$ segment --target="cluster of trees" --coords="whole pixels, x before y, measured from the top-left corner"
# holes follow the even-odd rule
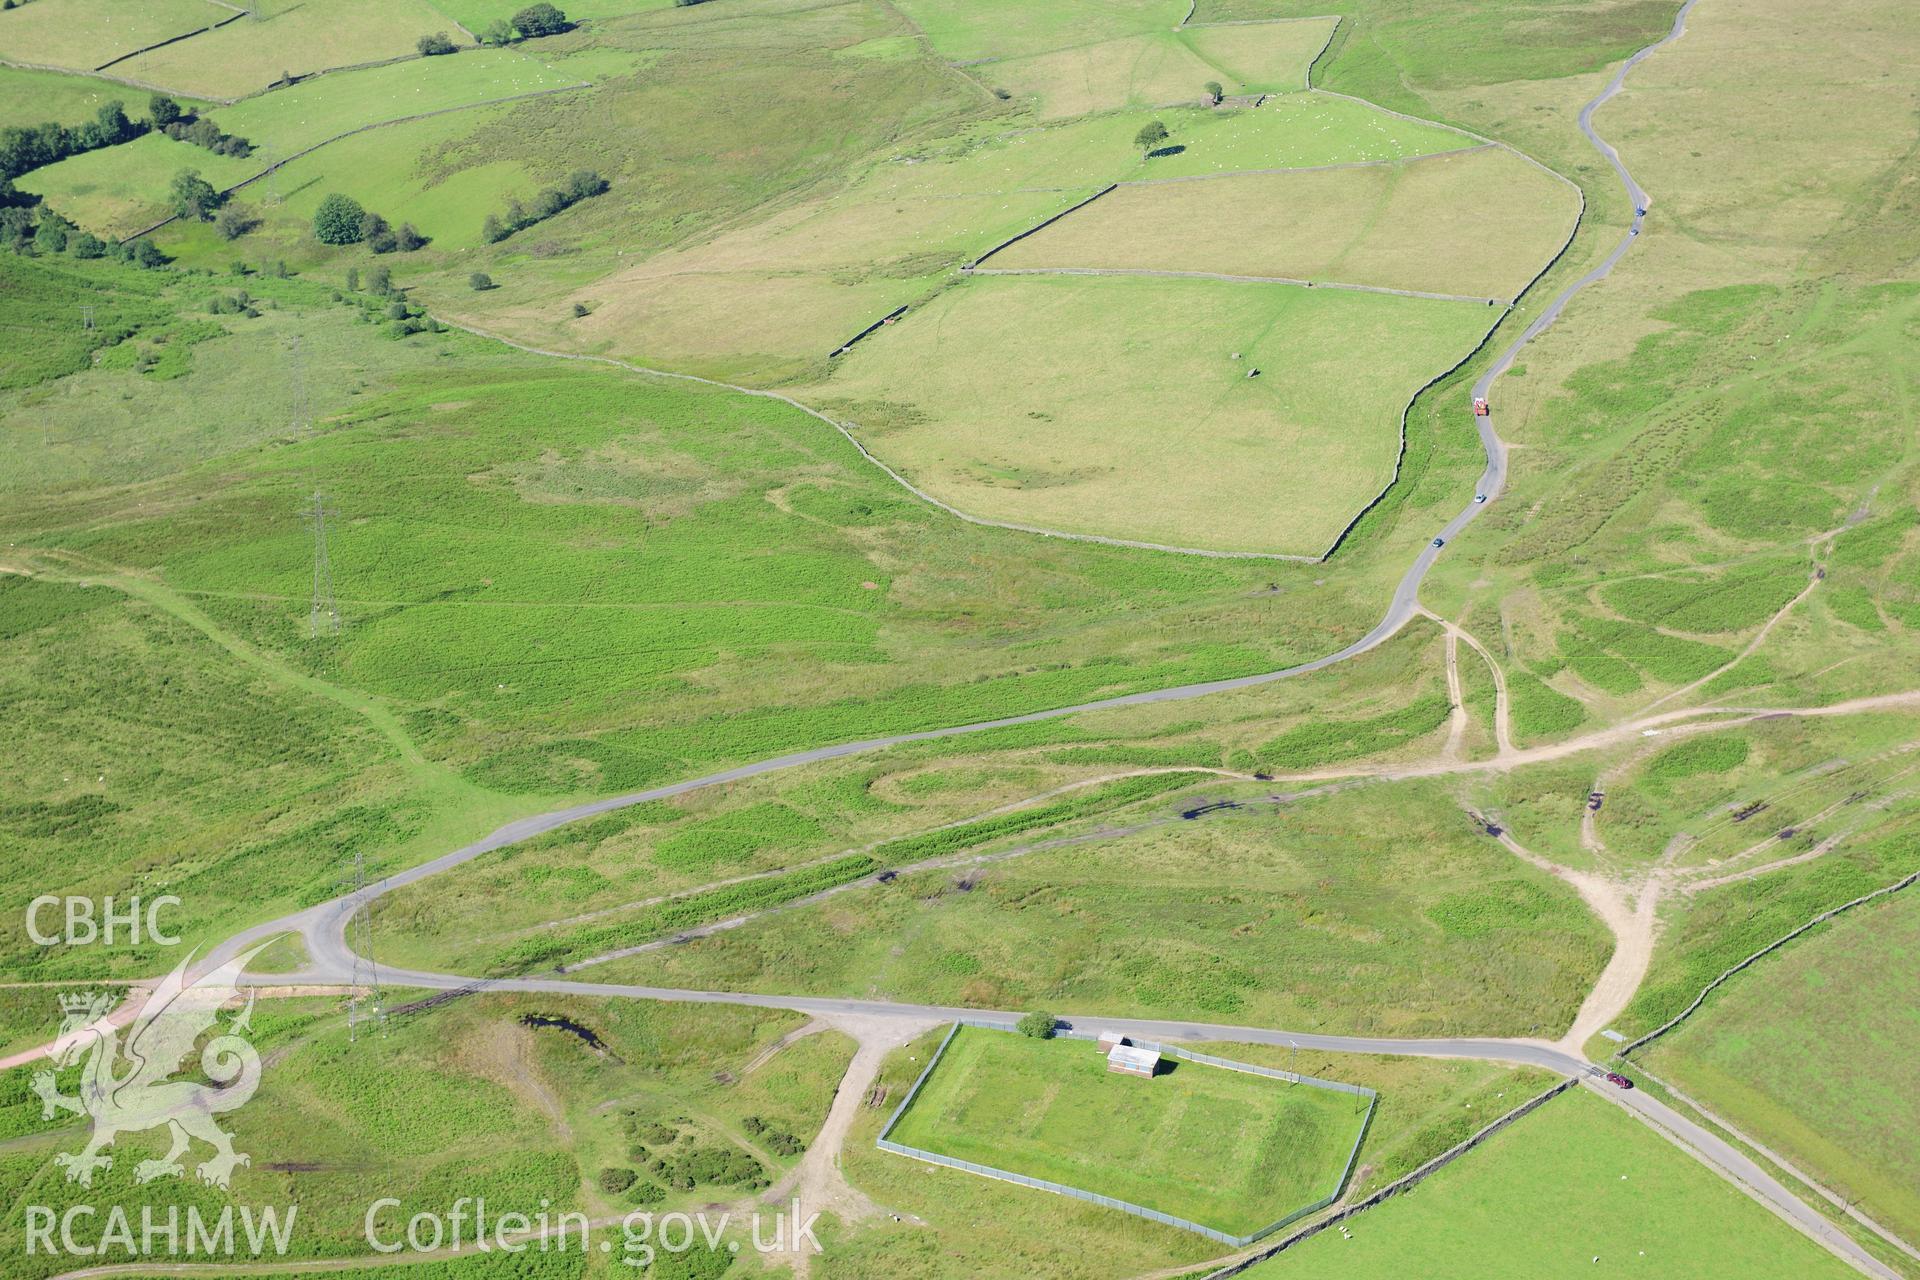
[[[36,220],[34,208],[16,207],[0,208],[0,242],[17,254],[40,256],[63,254],[79,259],[111,258],[145,268],[164,266],[168,260],[152,243],[144,239],[114,245],[79,229],[56,212],[41,207]]]
[[[215,315],[230,314],[243,315],[250,318],[258,318],[260,311],[254,307],[252,298],[246,290],[241,289],[230,295],[217,293],[208,299],[207,308],[208,312]]]
[[[379,313],[388,321],[388,336],[400,338],[419,332],[443,332],[443,326],[425,315],[424,309],[410,303],[403,292],[393,285],[390,270],[384,266],[375,266],[368,272],[365,292],[388,301]],[[349,268],[345,277],[347,293],[361,292],[362,279],[359,268]]]
[[[421,36],[416,45],[418,52],[423,56],[438,56],[456,53],[457,47],[444,31]]]
[[[225,197],[194,169],[184,169],[175,174],[170,186],[170,204],[175,214],[184,220],[211,221],[225,202]]]
[[[668,1187],[681,1191],[691,1191],[698,1185],[739,1186],[757,1189],[770,1185],[765,1169],[753,1156],[737,1149],[717,1146],[697,1148],[684,1153],[668,1153],[652,1157],[647,1162],[647,1170]],[[644,1147],[629,1154],[641,1159]]]
[[[488,214],[483,225],[483,239],[489,243],[496,243],[526,227],[553,216],[580,201],[602,193],[609,189],[609,183],[595,171],[581,170],[572,173],[562,187],[544,189],[536,195],[530,205],[523,205],[517,198],[512,199],[502,215]]]
[[[193,169],[184,169],[175,174],[169,189],[170,205],[175,215],[184,220],[212,222],[217,233],[225,240],[232,241],[257,227],[262,221],[251,207],[232,201]]]
[[[537,3],[519,10],[509,19],[497,19],[477,33],[482,44],[498,46],[510,43],[517,39],[531,39],[560,34],[572,29],[572,24],[560,9],[550,3]]]
[[[93,120],[73,127],[48,122],[33,126],[10,126],[0,130],[0,180],[10,180],[33,169],[54,163],[69,156],[131,140],[145,132],[147,127],[129,119],[120,100],[113,100],[101,105]]]
[[[780,1156],[791,1156],[801,1154],[805,1149],[805,1143],[792,1133],[775,1128],[758,1115],[749,1115],[742,1120],[742,1127],[748,1135],[757,1139],[769,1150]]]
[[[378,213],[364,209],[358,202],[343,194],[333,193],[324,198],[314,216],[312,227],[315,238],[326,244],[340,246],[364,243],[376,254],[414,251],[428,243],[428,239],[409,223],[403,223],[396,230]]]
[[[189,142],[221,155],[243,157],[251,154],[253,147],[247,139],[223,132],[212,120],[198,117],[182,108],[179,103],[167,95],[154,94],[149,103],[152,125],[171,138]]]
[[[601,1169],[596,1179],[602,1191],[610,1195],[628,1194],[629,1199],[642,1205],[658,1203],[665,1199],[665,1191],[656,1184],[640,1180],[633,1169],[620,1167],[610,1167]]]

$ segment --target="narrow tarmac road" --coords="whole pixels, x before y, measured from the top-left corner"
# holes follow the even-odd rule
[[[1491,415],[1474,419],[1487,461],[1474,498],[1419,552],[1400,580],[1380,621],[1361,638],[1333,653],[1282,670],[1143,692],[945,728],[885,736],[789,753],[699,777],[518,820],[465,847],[391,876],[363,890],[237,935],[208,955],[209,966],[274,933],[296,930],[305,938],[311,959],[307,972],[275,978],[281,983],[351,981],[357,966],[346,941],[346,924],[360,908],[388,892],[569,823],[645,802],[782,770],[894,746],[1061,718],[1085,712],[1190,699],[1255,687],[1324,669],[1379,647],[1420,611],[1419,589],[1444,547],[1502,493],[1507,475],[1508,452]],[[1082,1017],[1079,1023],[1155,1040],[1221,1040],[1357,1053],[1468,1058],[1521,1063],[1584,1079],[1614,1102],[1633,1111],[1723,1173],[1779,1215],[1867,1274],[1892,1280],[1899,1277],[1730,1144],[1639,1090],[1623,1091],[1592,1083],[1601,1070],[1572,1052],[1543,1042],[1479,1038],[1406,1039],[1340,1036],[1178,1021]],[[444,990],[532,991],[575,995],[778,1007],[846,1023],[926,1025],[929,1020],[1015,1016],[964,1009],[876,1001],[669,989],[536,977],[478,980],[453,975],[386,970],[386,984]],[[1681,37],[1696,0],[1686,0],[1667,35],[1633,55],[1579,115],[1579,127],[1620,177],[1635,210],[1629,229],[1599,264],[1566,287],[1491,364],[1474,385],[1473,395],[1486,398],[1526,344],[1556,321],[1577,293],[1608,276],[1641,232],[1649,200],[1611,145],[1593,129],[1593,114],[1620,91],[1629,73],[1656,50]],[[817,417],[822,415],[775,393],[733,389],[786,401]]]

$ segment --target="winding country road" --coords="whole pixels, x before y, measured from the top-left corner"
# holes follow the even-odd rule
[[[1363,636],[1336,652],[1277,671],[1130,694],[1019,715],[802,750],[670,784],[515,820],[481,839],[337,899],[247,930],[216,947],[201,963],[210,967],[273,935],[293,930],[304,939],[310,960],[304,972],[276,977],[274,983],[351,983],[361,966],[347,942],[347,925],[356,912],[387,893],[564,825],[641,803],[851,755],[1108,709],[1192,699],[1259,686],[1329,668],[1384,644],[1421,610],[1419,589],[1444,548],[1504,490],[1508,455],[1491,416],[1475,418],[1486,460],[1476,495],[1417,555],[1396,586],[1381,620]],[[1481,1038],[1411,1039],[1330,1035],[1172,1020],[1083,1017],[1069,1021],[1160,1041],[1232,1041],[1340,1052],[1480,1059],[1529,1065],[1584,1080],[1711,1164],[1780,1216],[1867,1274],[1897,1280],[1897,1276],[1741,1152],[1640,1089],[1627,1092],[1592,1083],[1601,1069],[1566,1048],[1540,1041]],[[719,991],[695,991],[535,976],[484,980],[446,974],[387,969],[380,976],[389,985],[444,991],[530,992],[781,1008],[826,1019],[902,1027],[958,1018],[1014,1020],[1011,1013],[879,1001]],[[1579,115],[1580,129],[1617,172],[1635,210],[1629,229],[1600,263],[1566,287],[1491,364],[1472,390],[1485,398],[1525,345],[1554,323],[1577,293],[1606,277],[1632,246],[1642,228],[1649,198],[1591,123],[1595,111],[1619,92],[1632,69],[1659,48],[1681,37],[1695,0],[1687,0],[1665,37],[1634,54]],[[815,416],[824,416],[776,393],[732,388],[785,401]]]

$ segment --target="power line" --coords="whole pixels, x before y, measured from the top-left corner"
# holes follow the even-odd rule
[[[312,587],[309,626],[310,639],[318,639],[322,634],[338,635],[343,627],[335,594],[326,531],[326,518],[337,513],[329,508],[319,486],[314,458],[311,424],[304,373],[304,351],[299,335],[291,339],[288,364],[291,389],[291,427],[295,437],[305,439],[308,451],[311,498],[305,512],[313,534]]]
[[[314,540],[312,594],[310,612],[310,638],[318,639],[322,634],[337,635],[341,632],[341,619],[335,595],[326,537],[325,521],[328,514],[338,514],[326,508],[324,494],[316,490],[312,496],[312,505],[308,517],[312,527]]]
[[[347,931],[348,945],[353,957],[348,1016],[349,1042],[356,1042],[359,1024],[372,1020],[383,1037],[386,1030],[387,1013],[373,949],[372,908],[364,893],[366,887],[363,853],[356,850],[343,880],[343,888],[358,908],[350,918]],[[371,1008],[371,1013],[362,1013],[363,990]]]

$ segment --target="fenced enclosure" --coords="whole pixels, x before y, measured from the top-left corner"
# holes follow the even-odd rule
[[[1365,1111],[1335,1183],[1324,1196],[1246,1234],[1236,1235],[1195,1221],[1117,1197],[991,1165],[967,1160],[894,1140],[893,1135],[963,1027],[1015,1035],[1010,1024],[983,1020],[965,1019],[956,1021],[889,1119],[876,1142],[882,1150],[941,1166],[1066,1196],[1201,1235],[1233,1248],[1251,1244],[1333,1203],[1347,1186],[1369,1127],[1377,1100],[1375,1089],[1222,1058],[1156,1042],[1136,1040],[1131,1043],[1167,1057],[1203,1066],[1264,1077],[1285,1083],[1347,1094],[1365,1100]],[[1056,1031],[1055,1038],[1095,1041],[1095,1034],[1075,1029]]]

